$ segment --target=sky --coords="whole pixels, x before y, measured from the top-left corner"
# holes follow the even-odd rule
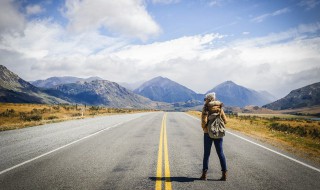
[[[147,80],[159,76],[167,77],[199,93],[205,93],[220,83],[229,80],[245,87],[259,91],[265,90],[279,98],[284,97],[292,90],[320,81],[320,0],[115,0],[0,0],[0,63],[27,81],[49,78],[55,76],[65,76],[86,77],[97,76],[111,81],[133,83]]]

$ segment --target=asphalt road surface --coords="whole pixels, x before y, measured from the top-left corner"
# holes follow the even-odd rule
[[[304,162],[278,150],[271,146],[256,141],[232,131],[224,136],[224,150],[227,161],[228,171],[228,181],[219,181],[221,174],[218,158],[213,147],[211,155],[207,182],[198,180],[201,174],[203,150],[203,135],[200,125],[200,121],[184,113],[172,113],[157,112],[155,113],[146,113],[99,117],[88,119],[70,121],[4,132],[0,132],[0,189],[118,189],[236,189],[294,189],[313,190],[320,189],[320,171],[318,167]]]

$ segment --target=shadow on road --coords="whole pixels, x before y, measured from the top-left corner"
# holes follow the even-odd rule
[[[182,177],[160,177],[162,178],[156,177],[149,177],[149,179],[153,181],[157,181],[159,180],[169,182],[169,181],[174,182],[187,182],[202,181],[198,178]],[[221,181],[218,179],[208,179],[208,181]]]

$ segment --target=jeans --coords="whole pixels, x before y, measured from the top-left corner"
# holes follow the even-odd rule
[[[210,138],[208,133],[204,133],[204,148],[203,165],[203,171],[207,171],[208,170],[209,158],[211,150],[212,144],[212,142],[214,142],[215,148],[219,158],[221,167],[221,171],[227,171],[226,160],[223,152],[223,148],[222,146],[223,142],[223,138],[216,139],[212,139]]]

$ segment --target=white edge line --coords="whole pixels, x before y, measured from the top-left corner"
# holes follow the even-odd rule
[[[320,172],[320,169],[317,168],[305,163],[288,156],[276,151],[264,146],[252,141],[238,135],[228,131],[226,132],[241,139],[251,143],[267,150],[284,157],[290,160],[300,164],[314,170],[318,172]],[[200,119],[190,115],[186,113],[185,114],[192,118],[200,121]]]
[[[55,149],[45,153],[33,158],[23,162],[11,167],[4,170],[0,172],[0,176],[1,175],[14,169],[31,162],[45,156],[57,151],[64,148],[76,143],[85,139],[89,138],[102,132],[113,128],[118,126],[126,122],[121,122],[119,123],[114,125],[110,127],[103,129],[100,130],[94,133],[87,136],[81,138],[72,142]]]

